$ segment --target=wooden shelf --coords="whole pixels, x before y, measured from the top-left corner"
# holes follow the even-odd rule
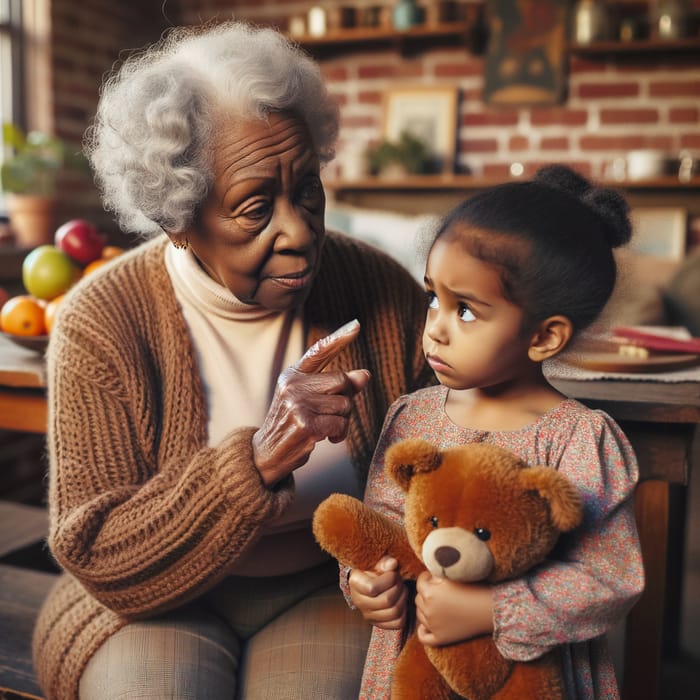
[[[504,182],[504,178],[486,177],[467,175],[409,175],[395,179],[370,176],[355,180],[331,180],[323,183],[327,190],[335,193],[369,191],[400,192],[477,190]],[[606,186],[626,190],[693,190],[700,189],[700,177],[694,177],[688,182],[682,182],[672,175],[645,180],[607,181],[598,183]]]
[[[400,31],[387,27],[370,28],[366,27],[330,30],[322,36],[312,36],[308,35],[292,37],[300,46],[315,55],[326,55],[346,52],[363,51],[374,48],[388,48],[398,50],[403,53],[410,50],[438,45],[461,44],[468,48],[470,43],[470,34],[474,28],[473,22],[461,21],[447,23],[418,25],[404,31]]]
[[[568,52],[572,55],[587,57],[608,57],[612,55],[638,57],[646,54],[650,55],[665,54],[672,55],[700,53],[700,36],[673,40],[656,39],[625,41],[614,40],[593,42],[589,44],[572,43],[568,45]]]
[[[486,188],[507,181],[502,177],[485,177],[458,174],[452,175],[416,175],[393,179],[378,177],[368,177],[357,180],[330,180],[324,183],[329,201],[365,208],[387,210],[405,214],[443,213],[470,195]],[[669,176],[645,180],[623,181],[598,181],[603,185],[622,191],[632,207],[682,207],[692,216],[700,216],[700,177],[696,176],[689,182],[679,182],[676,177]]]

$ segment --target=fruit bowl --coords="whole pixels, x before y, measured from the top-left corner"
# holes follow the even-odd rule
[[[46,350],[48,345],[49,337],[48,335],[29,336],[23,336],[2,332],[2,336],[19,346],[43,354]]]

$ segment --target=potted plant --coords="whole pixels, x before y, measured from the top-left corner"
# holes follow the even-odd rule
[[[430,151],[424,142],[407,131],[402,131],[398,141],[384,140],[368,152],[368,164],[372,174],[388,177],[394,177],[404,175],[408,173],[415,174],[423,174],[433,172],[434,164]]]
[[[32,247],[52,241],[56,220],[57,195],[56,188],[58,175],[66,169],[85,169],[87,164],[83,156],[76,153],[61,139],[38,131],[32,131],[26,134],[16,124],[4,123],[2,128],[5,152],[0,171],[0,187],[4,195],[8,216],[19,247]]]

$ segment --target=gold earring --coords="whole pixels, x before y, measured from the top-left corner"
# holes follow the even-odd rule
[[[188,248],[188,240],[185,236],[184,240],[178,240],[172,239],[172,243],[175,248],[179,250],[184,250]]]

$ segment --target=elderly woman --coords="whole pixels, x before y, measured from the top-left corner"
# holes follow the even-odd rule
[[[419,342],[424,313],[424,297],[407,272],[376,250],[324,229],[324,193],[319,170],[332,156],[337,127],[336,111],[315,64],[276,32],[228,22],[196,30],[175,29],[163,41],[129,60],[106,83],[86,146],[107,206],[117,213],[121,227],[150,239],[77,285],[62,306],[49,347],[50,548],[64,572],[45,603],[34,634],[35,664],[47,697],[55,700],[127,698],[356,698],[369,634],[365,622],[345,604],[337,585],[338,569],[314,543],[309,524],[315,506],[331,491],[362,495],[367,469],[387,406],[397,397],[429,382]]]

